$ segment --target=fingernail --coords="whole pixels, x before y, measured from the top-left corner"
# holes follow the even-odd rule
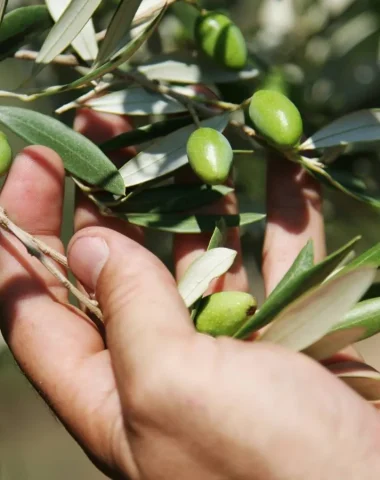
[[[109,256],[109,249],[105,240],[99,237],[81,237],[76,240],[69,250],[69,261],[71,269],[78,280],[93,291],[95,291],[99,276]]]

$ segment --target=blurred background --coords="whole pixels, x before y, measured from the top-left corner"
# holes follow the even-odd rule
[[[258,80],[214,87],[226,100],[239,102],[248,97],[259,87],[276,88],[290,96],[300,109],[305,123],[305,134],[311,134],[321,126],[345,113],[362,108],[380,107],[380,2],[376,0],[206,0],[200,3],[206,8],[223,10],[235,20],[245,34],[252,60],[265,72]],[[7,349],[4,345],[0,353],[0,480],[59,480],[100,479],[105,477],[98,473],[20,373]],[[324,189],[324,202],[328,248],[331,251],[358,234],[364,238],[357,249],[364,250],[380,240],[380,213],[340,193]],[[160,51],[193,48],[191,28],[195,10],[181,1],[170,8],[154,39],[132,59],[136,63]],[[239,156],[236,161],[236,183],[242,208],[248,207],[265,211],[265,157]],[[344,173],[353,174],[365,183],[374,196],[380,196],[380,167],[379,152],[372,150],[351,150],[337,161],[337,167]],[[245,227],[242,236],[245,256],[254,294],[262,301],[263,291],[260,273],[260,256],[263,234],[263,225]],[[8,59],[0,64],[0,89],[13,89],[27,78],[31,65],[18,60]],[[170,265],[171,236],[155,232],[150,234],[149,245]],[[36,86],[65,83],[69,74],[61,67],[48,67],[37,77]],[[380,340],[373,337],[358,346],[368,363],[380,368]],[[60,105],[74,98],[69,94],[23,105],[50,114]],[[118,1],[104,0],[95,17],[97,31],[104,29]],[[71,235],[73,187],[67,182],[63,239],[68,240]],[[43,4],[43,1],[29,1],[9,0],[8,11],[23,5]],[[23,146],[17,138],[10,134],[15,153]],[[380,284],[376,283],[367,296],[380,296]],[[29,47],[38,49],[42,39],[36,39]],[[64,119],[69,125],[73,118],[69,113]],[[239,139],[233,139],[235,148],[239,148]]]

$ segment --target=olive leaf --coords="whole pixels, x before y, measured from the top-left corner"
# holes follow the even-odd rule
[[[254,213],[242,213],[238,215],[198,215],[169,213],[161,214],[115,214],[125,219],[134,224],[144,227],[168,232],[192,234],[210,231],[212,232],[216,223],[221,219],[225,220],[227,228],[247,225],[262,220],[266,215]]]
[[[47,8],[41,5],[23,7],[13,10],[5,15],[0,26],[0,60],[9,57],[22,46],[51,27],[52,21]]]
[[[227,272],[234,262],[237,252],[227,248],[216,248],[205,252],[192,263],[186,271],[178,284],[178,290],[188,308],[204,294],[210,285],[211,281]]]
[[[346,268],[354,268],[358,266],[374,266],[378,268],[380,267],[380,243],[378,243],[357,257],[349,263]]]
[[[64,12],[51,30],[40,50],[35,62],[34,74],[37,74],[45,65],[49,63],[58,55],[69,46],[72,41],[76,38],[90,19],[100,4],[102,0],[71,0]]]
[[[326,185],[344,193],[364,203],[376,208],[380,208],[380,197],[376,197],[367,193],[362,184],[360,184],[352,177],[349,179],[347,175],[343,176],[338,172],[328,166],[321,167],[301,159],[301,163],[306,170],[319,181]]]
[[[188,211],[210,204],[220,199],[224,196],[232,192],[232,188],[222,185],[213,186],[203,185],[168,185],[160,187],[148,189],[133,195],[118,206],[113,208],[113,212],[136,213],[168,213]]]
[[[109,94],[96,98],[92,99],[85,103],[85,106],[97,111],[121,115],[164,115],[176,113],[187,112],[186,106],[168,96],[153,92],[149,92],[141,87],[133,87],[128,89],[113,92]]]
[[[126,45],[109,61],[76,80],[68,84],[51,87],[42,91],[40,95],[48,95],[60,93],[81,87],[95,80],[116,69],[120,65],[128,60],[141,46],[150,36],[154,31],[162,19],[165,9],[164,9],[142,30]]]
[[[355,343],[360,340],[365,331],[363,327],[352,327],[347,329],[329,332],[319,340],[302,351],[303,353],[316,360],[319,361],[329,358],[343,349]]]
[[[301,251],[289,269],[273,291],[272,294],[276,296],[276,292],[280,292],[287,287],[289,283],[291,284],[293,280],[306,271],[310,270],[314,265],[314,252],[313,241],[309,240],[306,245]]]
[[[98,186],[108,191],[119,195],[125,192],[123,181],[114,165],[96,145],[82,135],[76,132],[52,117],[30,110],[17,107],[0,106],[0,122],[29,144],[40,144],[52,148],[61,156],[66,170],[82,180],[92,185]]]
[[[135,16],[133,19],[132,25],[135,26],[145,22],[149,20],[165,7],[175,2],[177,0],[143,0],[137,11]]]
[[[297,275],[290,274],[285,280],[282,286],[280,285],[271,293],[258,312],[252,317],[247,322],[235,335],[238,338],[245,338],[252,332],[257,330],[268,324],[286,307],[303,294],[325,280],[339,265],[344,260],[360,237],[357,237],[319,263],[307,270],[302,271],[306,267],[301,267],[301,271]],[[301,252],[295,261],[302,266],[302,256],[309,257],[306,264],[311,260],[307,252],[308,246],[303,248],[306,252]],[[290,267],[297,272],[297,267]]]
[[[138,67],[138,71],[142,73],[151,79],[166,81],[177,83],[202,83],[206,84],[219,83],[227,83],[234,82],[238,80],[246,80],[256,78],[259,74],[259,70],[255,67],[247,67],[239,71],[234,71],[221,68],[208,60],[188,53],[174,53],[158,56],[146,63]]]
[[[0,0],[0,24],[3,19],[7,6],[8,2],[8,0]]]
[[[211,237],[208,245],[207,250],[210,250],[216,248],[222,247],[224,246],[226,242],[227,232],[227,226],[225,221],[222,217],[220,220],[216,222],[215,228]]]
[[[96,39],[94,26],[91,17],[83,28],[71,42],[72,46],[83,60],[88,61],[95,59],[98,53],[98,47]],[[54,21],[57,22],[71,1],[72,0],[44,0]]]
[[[362,362],[356,361],[347,361],[343,362],[335,363],[326,366],[331,372],[354,390],[366,400],[375,402],[380,400],[380,373],[370,366]]]
[[[361,110],[344,116],[334,121],[314,134],[303,143],[299,148],[301,151],[346,145],[364,142],[372,142],[380,140],[380,109],[369,109],[367,110]]]
[[[191,116],[187,116],[180,118],[170,119],[146,125],[134,130],[120,134],[103,143],[99,146],[103,151],[108,152],[135,145],[139,145],[145,142],[151,141],[180,129],[185,126],[194,122]]]
[[[99,53],[94,64],[94,68],[108,61],[123,47],[130,41],[129,31],[134,17],[143,0],[121,0],[115,11],[113,16],[107,29],[106,35],[99,50]]]
[[[156,142],[151,146],[126,163],[119,171],[124,180],[126,187],[135,186],[166,175],[173,172],[188,163],[188,159],[186,149],[186,143],[191,133],[198,128],[194,125],[190,125],[174,132]],[[213,128],[219,131],[223,131],[227,125],[229,120],[229,113],[210,118],[201,122],[201,127],[208,127]]]
[[[325,336],[317,342],[306,349],[304,353],[318,360],[327,358],[351,344],[368,338],[380,332],[380,297],[374,299],[366,300],[358,303],[345,315],[344,320],[340,322]]]
[[[365,266],[340,272],[327,281],[307,292],[289,305],[278,315],[259,338],[259,340],[275,343],[296,351],[304,350],[322,338],[332,327],[338,323],[349,310],[360,298],[370,286],[376,275],[376,268]]]

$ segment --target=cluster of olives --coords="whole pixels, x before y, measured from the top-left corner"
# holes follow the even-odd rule
[[[301,116],[296,106],[285,96],[279,92],[271,90],[259,90],[253,95],[249,109],[249,114],[257,132],[279,151],[285,151],[295,149],[299,144],[303,129]],[[215,336],[225,335],[230,336],[237,332],[240,328],[255,311],[257,306],[255,298],[244,292],[221,292],[203,298],[195,318],[195,323],[198,331]],[[187,152],[190,165],[199,178],[206,183],[212,185],[225,182],[229,175],[233,159],[233,151],[229,142],[223,134],[211,128],[199,128],[192,133],[187,144]]]
[[[259,134],[280,151],[294,149],[299,143],[303,130],[302,118],[296,106],[285,96],[279,92],[270,90],[259,90],[253,96],[248,110],[252,121]],[[199,128],[192,133],[187,142],[187,153],[190,165],[199,178],[207,184],[212,185],[223,183],[227,180],[233,162],[233,151],[229,142],[223,134],[211,128]]]

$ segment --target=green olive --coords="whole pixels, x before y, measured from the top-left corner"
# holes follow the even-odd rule
[[[303,131],[302,119],[300,113],[295,105],[284,95],[278,91],[270,90],[259,90],[253,95],[249,110],[250,117],[259,133],[265,137],[273,144],[282,149],[290,149],[298,145]]]
[[[241,326],[245,323],[247,319],[255,313],[257,306],[257,301],[253,296],[244,292],[229,291],[231,292],[221,292],[213,294],[202,299],[198,313],[195,319],[196,328],[199,332],[208,334],[212,336],[231,336],[239,330]]]
[[[246,65],[247,59],[247,49],[244,37],[239,28],[226,16],[220,13],[214,12],[209,12],[199,16],[195,24],[194,35],[196,41],[202,51],[208,56],[212,58],[220,64],[228,68],[240,70]]]
[[[7,173],[10,168],[12,161],[12,151],[7,139],[7,136],[2,132],[0,132],[0,176],[1,176]]]
[[[224,135],[220,133],[216,130],[211,128],[199,128],[192,133],[187,143],[187,153],[190,165],[199,178],[208,184],[213,185],[222,183],[227,180],[231,168],[233,157],[233,152],[230,144]]]

